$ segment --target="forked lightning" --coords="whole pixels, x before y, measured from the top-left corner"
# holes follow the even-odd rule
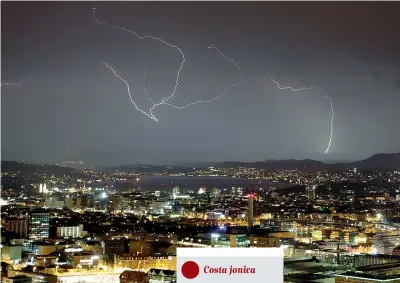
[[[183,52],[180,48],[175,45],[169,43],[160,38],[146,35],[147,36],[140,36],[138,33],[116,25],[101,21],[99,21],[96,15],[96,8],[93,8],[93,17],[98,24],[102,24],[110,26],[121,30],[127,32],[134,34],[138,39],[151,39],[162,43],[168,46],[177,50],[180,54],[182,59],[181,60],[180,66],[177,72],[175,83],[172,93],[168,96],[164,97],[156,104],[147,91],[146,86],[146,80],[147,66],[144,76],[144,91],[146,95],[152,103],[154,105],[147,112],[139,108],[133,99],[130,91],[130,87],[126,80],[121,77],[114,69],[106,63],[102,61],[102,64],[112,71],[115,76],[119,79],[126,85],[129,97],[135,108],[142,113],[153,120],[158,121],[153,112],[154,109],[159,106],[164,105],[177,109],[184,109],[190,106],[201,103],[209,103],[215,101],[224,95],[229,88],[236,87],[240,85],[242,81],[242,73],[240,67],[236,63],[234,59],[229,58],[222,53],[217,47],[213,46],[208,47],[209,49],[213,49],[215,50],[228,61],[231,61],[238,69],[240,76],[240,80],[235,84],[230,85],[224,89],[222,93],[210,100],[201,100],[194,102],[188,104],[183,106],[176,106],[167,102],[176,96],[176,92],[179,85],[179,78],[185,62],[186,60],[185,56]]]

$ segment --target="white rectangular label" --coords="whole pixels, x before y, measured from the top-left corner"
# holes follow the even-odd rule
[[[242,283],[248,280],[254,283],[283,283],[284,279],[283,273],[284,255],[282,248],[177,248],[177,283],[189,282],[196,283],[200,282],[237,283]]]

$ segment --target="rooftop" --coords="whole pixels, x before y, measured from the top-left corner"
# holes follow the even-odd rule
[[[385,269],[398,268],[400,267],[400,262],[395,262],[397,263],[391,263],[379,264],[366,266],[362,266],[357,268],[357,271],[369,271],[380,270]]]
[[[348,277],[357,279],[361,278],[379,281],[390,281],[399,280],[400,278],[400,274],[396,275],[387,276],[383,275],[377,275],[363,274],[352,272],[348,272],[338,275],[335,276],[339,277]]]

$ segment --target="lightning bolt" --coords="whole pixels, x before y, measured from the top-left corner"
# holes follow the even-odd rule
[[[150,118],[156,121],[158,121],[153,112],[155,108],[164,105],[177,109],[184,109],[190,106],[201,103],[208,103],[213,102],[217,100],[225,94],[230,88],[234,87],[238,87],[241,83],[243,78],[241,69],[234,59],[229,58],[222,53],[218,48],[213,45],[207,48],[215,50],[226,60],[232,62],[238,69],[240,75],[240,79],[237,83],[227,86],[222,93],[210,100],[201,100],[190,103],[183,106],[176,106],[172,104],[168,103],[168,101],[176,96],[176,91],[179,85],[179,80],[182,69],[186,60],[185,56],[182,50],[177,46],[167,42],[160,38],[147,35],[141,36],[135,32],[119,26],[98,20],[96,16],[96,8],[93,8],[93,17],[98,24],[102,24],[110,26],[135,35],[139,39],[151,39],[163,43],[163,44],[175,49],[181,54],[181,61],[180,66],[177,72],[175,83],[172,93],[168,96],[164,97],[157,103],[151,98],[146,88],[146,84],[147,66],[145,71],[143,80],[143,88],[146,95],[153,105],[147,112],[139,108],[134,101],[130,92],[130,87],[126,80],[121,77],[114,69],[106,63],[102,61],[102,64],[112,71],[115,76],[119,79],[126,85],[129,97],[131,101],[134,105],[136,109]]]
[[[243,75],[240,67],[233,58],[229,58],[221,52],[218,48],[213,45],[209,47],[207,48],[210,49],[215,49],[219,55],[220,55],[226,60],[231,62],[235,65],[238,70],[240,77],[240,78],[237,83],[230,85],[227,86],[223,91],[223,92],[213,98],[209,100],[200,100],[193,102],[190,103],[183,106],[176,106],[169,103],[163,103],[166,105],[180,110],[196,104],[203,103],[210,103],[215,101],[222,97],[230,88],[237,87],[241,84],[243,79]]]
[[[147,72],[148,70],[147,66],[142,62],[143,66],[144,64],[145,70],[143,78],[143,89],[146,95],[151,102],[151,103],[155,104],[153,100],[150,96],[147,90],[146,83]]]
[[[331,113],[332,113],[330,125],[330,136],[328,146],[326,150],[325,149],[325,154],[327,154],[328,153],[331,146],[332,139],[333,135],[334,125],[333,127],[334,119],[334,115],[335,115],[333,107],[332,99],[324,92],[324,98],[328,99],[330,103]]]
[[[24,83],[27,80],[32,78],[29,77],[27,78],[25,78],[18,82],[3,82],[1,83],[1,87],[10,86],[18,86]]]
[[[130,100],[133,104],[136,109],[140,112],[152,119],[156,121],[158,121],[156,117],[151,113],[150,114],[139,108],[135,102],[132,98],[132,96],[130,92],[130,86],[125,79],[124,79],[110,66],[107,63],[103,62],[101,63],[104,65],[113,72],[114,75],[123,82],[126,86],[127,90]]]
[[[335,115],[333,107],[333,103],[331,97],[329,97],[320,87],[320,89],[323,93],[325,98],[328,100],[329,100],[331,111],[330,131],[330,135],[328,145],[324,153],[326,154],[329,152],[331,145],[333,136],[334,126],[333,128],[334,120],[334,115]],[[302,91],[306,90],[310,90],[315,88],[314,86],[297,88],[294,88],[290,86],[283,86],[278,83],[280,82],[278,82],[271,77],[269,77],[272,82],[275,83],[280,90],[290,90],[294,92]]]
[[[275,83],[278,87],[279,89],[284,90],[290,90],[294,92],[306,90],[310,90],[314,87],[312,86],[308,87],[304,87],[296,89],[292,87],[288,86],[282,86],[276,81],[271,77],[269,77],[271,81]]]

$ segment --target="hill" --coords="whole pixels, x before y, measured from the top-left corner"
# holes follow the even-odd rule
[[[388,154],[376,154],[364,160],[355,162],[327,163],[310,159],[297,160],[293,159],[281,160],[270,160],[255,162],[251,162],[229,161],[211,164],[199,163],[197,168],[206,168],[210,166],[217,168],[235,168],[242,167],[262,169],[273,172],[279,170],[300,170],[305,172],[336,171],[356,168],[362,170],[375,171],[400,170],[400,153],[392,153]],[[4,172],[16,170],[29,173],[44,172],[51,175],[79,174],[79,170],[62,166],[52,165],[43,165],[27,164],[11,161],[2,161],[0,169]],[[176,166],[156,165],[146,164],[109,166],[101,169],[109,171],[119,171],[132,172],[145,174],[152,172],[178,173],[183,172],[187,173],[193,170],[193,164],[186,163],[186,165]]]
[[[1,171],[4,172],[12,172],[19,171],[25,173],[44,173],[50,175],[54,175],[56,176],[76,173],[80,172],[77,170],[72,168],[55,165],[28,164],[14,161],[2,161],[1,164]]]
[[[306,171],[319,171],[326,170],[330,169],[330,165],[322,162],[309,159],[299,160],[291,159],[286,160],[268,160],[260,162],[251,162],[247,163],[239,162],[225,162],[215,165],[216,168],[231,168],[244,167],[262,169],[269,171],[286,170],[297,170],[295,169]]]
[[[383,170],[392,169],[396,169],[400,170],[400,153],[394,153],[390,154],[376,154],[367,159],[360,161],[352,163],[357,168],[370,170],[371,169],[379,169]]]
[[[392,153],[390,154],[376,154],[364,160],[355,162],[341,163],[326,163],[309,159],[297,160],[292,159],[286,160],[268,160],[260,162],[224,162],[215,164],[215,168],[231,168],[244,167],[262,169],[269,171],[286,170],[301,170],[307,172],[315,172],[329,170],[343,170],[356,168],[362,170],[376,171],[377,170],[400,170],[400,153]]]

